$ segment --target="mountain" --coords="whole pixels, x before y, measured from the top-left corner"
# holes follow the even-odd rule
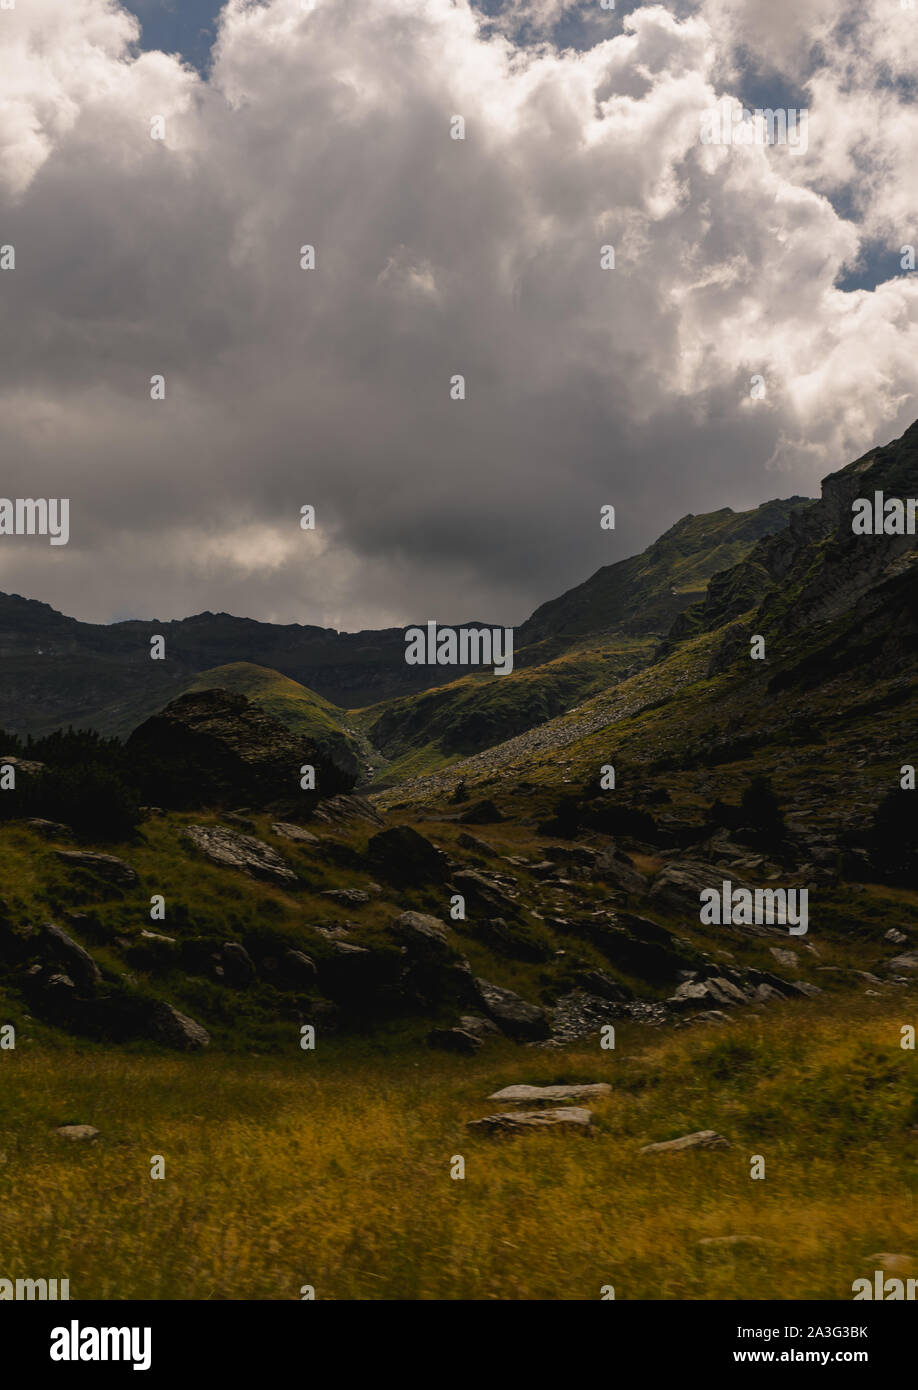
[[[649,660],[673,618],[704,591],[705,583],[718,569],[739,559],[760,537],[782,527],[806,502],[795,498],[736,514],[728,509],[706,516],[684,518],[643,554],[601,569],[586,583],[541,608],[516,632],[514,674],[499,679],[468,667],[412,666],[405,662],[404,628],[348,633],[296,624],[276,625],[211,612],[168,622],[134,620],[105,625],[84,623],[56,612],[49,605],[15,595],[0,595],[0,653],[5,678],[0,693],[0,727],[18,735],[41,736],[68,724],[122,737],[178,695],[212,680],[247,694],[247,681],[255,680],[262,698],[279,702],[273,712],[294,728],[309,706],[309,722],[336,726],[337,744],[362,759],[364,770],[430,764],[475,751],[553,716]],[[370,710],[354,722],[360,731],[346,735],[340,710]],[[165,637],[166,660],[150,660],[150,638]],[[390,711],[389,703],[427,692],[420,705],[402,703]],[[437,688],[449,688],[442,701],[428,698]]]
[[[878,827],[899,824],[901,840],[918,839],[918,794],[900,790],[901,770],[915,764],[918,693],[918,536],[853,533],[853,505],[858,499],[918,497],[918,422],[899,439],[866,455],[825,478],[819,500],[793,510],[786,527],[758,539],[736,565],[712,575],[705,597],[679,614],[653,656],[641,669],[540,726],[469,758],[381,793],[377,803],[426,814],[450,801],[461,783],[467,793],[500,798],[500,788],[511,788],[514,817],[542,816],[561,799],[561,824],[630,833],[666,849],[699,843],[736,816],[740,794],[757,778],[768,778],[789,820],[803,864],[860,875],[886,873]],[[616,791],[600,795],[598,771],[606,763],[616,768]]]
[[[810,499],[795,497],[765,503],[749,512],[735,513],[729,508],[698,516],[690,514],[678,521],[643,553],[600,569],[588,580],[563,595],[540,606],[518,631],[517,640],[520,647],[549,639],[617,629],[630,634],[666,633],[679,613],[703,596],[712,574],[732,568],[759,539],[784,529],[792,517],[810,505]]]
[[[106,1042],[194,1048],[288,1049],[307,1023],[326,1035],[375,1031],[472,1054],[499,1030],[507,1040],[595,1045],[605,1023],[721,1026],[747,1009],[820,1008],[839,1025],[867,1001],[897,1022],[905,988],[918,982],[918,796],[902,773],[916,758],[918,537],[853,534],[852,505],[858,498],[918,496],[918,426],[828,477],[816,502],[792,504],[779,530],[750,517],[679,523],[653,558],[626,570],[633,593],[664,614],[666,572],[700,573],[722,543],[739,544],[740,557],[660,631],[624,631],[642,616],[621,604],[622,569],[589,583],[583,626],[612,621],[610,630],[575,634],[567,651],[502,678],[465,677],[419,696],[348,713],[268,668],[225,662],[123,744],[82,736],[51,737],[13,755],[17,782],[0,797],[0,994],[9,1018]],[[311,796],[286,795],[306,738],[318,728],[328,736],[427,739],[404,754],[396,785],[340,796],[333,776]],[[728,882],[741,890],[808,894],[806,933],[791,935],[786,921],[706,920],[699,896]],[[561,704],[591,681],[596,691],[499,742],[500,718],[527,724],[553,679]],[[167,905],[162,929],[148,930],[151,894]],[[559,637],[543,613],[532,648]],[[730,1046],[714,1062],[728,1072],[745,1055]]]

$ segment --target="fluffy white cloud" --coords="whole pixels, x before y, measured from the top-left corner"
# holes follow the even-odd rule
[[[0,244],[16,244],[16,271],[0,273],[5,328],[0,352],[4,494],[72,497],[72,544],[52,557],[34,539],[2,542],[0,583],[85,617],[178,616],[205,608],[352,628],[421,619],[518,621],[540,600],[652,539],[683,513],[817,489],[819,476],[908,424],[915,412],[918,280],[894,272],[873,291],[840,292],[837,279],[856,262],[863,239],[907,227],[902,170],[913,128],[902,51],[882,29],[880,0],[853,33],[820,4],[792,6],[759,41],[762,59],[803,90],[811,108],[808,152],[700,144],[700,113],[722,97],[743,96],[738,16],[714,0],[680,20],[658,5],[626,14],[614,35],[583,51],[522,47],[451,0],[280,0],[226,5],[208,81],[175,58],[136,49],[136,24],[107,0],[33,0],[1,15],[0,84],[11,104],[0,126]],[[599,504],[616,504],[619,531],[600,532]],[[319,532],[299,531],[300,505],[316,506]],[[450,400],[450,377],[465,376],[467,400]],[[150,400],[150,376],[165,376],[166,400]],[[316,246],[316,269],[300,269],[302,245]],[[614,245],[616,269],[600,269],[600,247]],[[465,118],[466,139],[449,138],[453,116]],[[765,400],[750,398],[752,376],[765,378]],[[150,138],[158,115],[166,138]]]

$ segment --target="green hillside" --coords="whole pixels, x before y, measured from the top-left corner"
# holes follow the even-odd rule
[[[202,672],[186,688],[187,692],[221,688],[243,695],[298,735],[313,741],[344,770],[355,771],[363,765],[360,746],[345,727],[348,714],[311,690],[276,671],[247,662],[234,662]]]

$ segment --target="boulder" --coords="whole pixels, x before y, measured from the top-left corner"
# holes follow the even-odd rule
[[[456,954],[450,943],[446,927],[433,917],[416,911],[405,911],[387,926],[387,931],[406,951],[410,958],[424,964],[433,965],[447,962]]]
[[[333,826],[346,826],[356,821],[365,821],[378,826],[384,826],[384,818],[372,803],[366,798],[358,795],[338,794],[318,805],[313,812],[314,819]]]
[[[456,845],[472,853],[484,858],[497,858],[497,851],[484,841],[468,832],[462,832],[457,838]]]
[[[538,1086],[521,1084],[508,1086],[488,1097],[489,1100],[506,1103],[523,1102],[554,1102],[568,1100],[587,1100],[603,1098],[612,1095],[612,1087],[606,1083],[584,1083],[580,1084]]]
[[[277,852],[265,843],[252,836],[217,826],[191,825],[184,831],[185,835],[209,861],[221,867],[231,867],[245,873],[250,877],[289,887],[298,883],[297,877]]]
[[[112,855],[87,851],[67,850],[55,850],[55,855],[66,867],[85,871],[120,888],[130,888],[139,882],[137,873],[122,860]]]
[[[494,952],[512,959],[535,963],[549,960],[554,953],[551,943],[539,937],[530,926],[510,923],[502,917],[491,917],[481,921],[468,924],[467,929],[471,932]]]
[[[364,905],[370,901],[370,894],[363,890],[350,888],[352,889],[341,889],[323,890],[320,895],[345,906],[359,906]]]
[[[57,925],[48,923],[42,928],[41,943],[44,953],[65,971],[75,984],[83,991],[92,992],[102,981],[101,971],[89,953]]]
[[[656,923],[644,918],[623,912],[614,917],[577,920],[574,930],[590,939],[616,968],[627,974],[634,974],[654,984],[675,978],[679,970],[691,966],[697,958],[693,948]]]
[[[503,815],[492,800],[486,798],[478,801],[469,806],[458,818],[461,823],[468,824],[489,824],[503,821]]]
[[[73,831],[69,825],[41,818],[33,817],[24,819],[23,823],[47,839],[72,837]]]
[[[900,974],[904,972],[913,972],[918,970],[918,952],[914,951],[905,953],[889,959],[885,963],[886,970],[895,974]]]
[[[536,1040],[548,1037],[550,1031],[547,1015],[541,1007],[526,1002],[511,990],[500,987],[480,978],[475,978],[475,984],[482,1007],[494,1023],[507,1035],[516,1038]]]
[[[463,870],[452,875],[451,886],[465,898],[467,905],[473,913],[479,913],[498,918],[508,915],[514,915],[516,909],[514,901],[504,886],[493,876],[484,874],[476,870]]]
[[[281,957],[280,964],[283,975],[284,981],[294,988],[309,988],[314,982],[316,974],[316,966],[312,959],[303,952],[292,948],[284,951]]]
[[[633,991],[626,985],[614,980],[605,972],[598,970],[586,970],[577,975],[576,984],[588,993],[613,1002],[626,1003],[634,997]]]
[[[444,881],[448,872],[447,856],[411,826],[397,826],[377,833],[368,841],[367,860],[382,876],[395,883],[410,885]]]
[[[427,1044],[432,1048],[468,1055],[476,1053],[482,1047],[482,1039],[460,1028],[436,1028],[431,1030],[427,1037]]]
[[[127,751],[152,766],[162,785],[155,798],[166,805],[262,806],[278,800],[300,797],[300,767],[307,763],[315,768],[317,794],[328,797],[351,790],[356,777],[341,770],[317,745],[297,735],[244,696],[221,688],[185,693],[135,729],[127,741]]]
[[[199,1050],[209,1046],[210,1036],[202,1026],[167,1003],[160,1001],[153,1001],[145,1004],[140,1020],[143,1027],[144,1035],[169,1047],[181,1050]]]
[[[316,846],[321,844],[320,838],[311,832],[297,825],[287,822],[274,822],[271,827],[272,831],[280,837],[295,843]]]
[[[730,877],[735,888],[746,886],[734,876],[704,862],[686,859],[680,859],[666,864],[651,886],[649,896],[651,901],[678,913],[688,914],[698,921],[701,907],[700,895],[703,889],[719,888],[725,877]]]
[[[85,1124],[70,1124],[55,1128],[56,1134],[71,1141],[89,1141],[95,1138],[100,1132],[96,1127]]]
[[[592,872],[594,876],[608,883],[623,892],[633,894],[643,894],[647,892],[648,881],[633,865],[628,857],[611,842],[599,854],[592,863]]]
[[[496,1113],[467,1123],[467,1129],[488,1134],[515,1133],[549,1130],[571,1130],[588,1133],[593,1121],[592,1113],[587,1109],[580,1107],[560,1107],[556,1109]]]
[[[673,1153],[696,1149],[713,1150],[722,1150],[731,1148],[730,1142],[713,1130],[705,1130],[696,1132],[673,1140],[654,1143],[643,1146],[640,1150],[641,1154],[660,1153]]]
[[[500,1031],[490,1019],[469,1015],[462,1015],[459,1021],[459,1026],[463,1031],[483,1040],[500,1036]]]
[[[223,944],[221,954],[222,961],[227,982],[235,986],[244,988],[253,983],[256,977],[255,967],[247,951],[241,943],[228,942]]]

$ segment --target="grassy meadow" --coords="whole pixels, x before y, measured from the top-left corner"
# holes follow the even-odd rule
[[[15,1051],[0,1052],[0,1244],[4,1277],[69,1277],[72,1299],[298,1299],[305,1284],[323,1299],[596,1299],[610,1283],[617,1299],[851,1299],[851,1281],[874,1270],[873,1252],[918,1254],[918,1078],[914,1052],[900,1048],[900,1028],[918,1021],[905,993],[897,1000],[845,996],[743,1012],[727,1027],[660,1030],[623,1025],[614,1052],[582,1045],[554,1053],[497,1042],[471,1058],[439,1054],[395,1036],[336,1041],[293,1056],[127,1053],[59,1039],[27,1025]],[[487,1138],[467,1130],[464,1122],[495,1110],[488,1093],[510,1083],[611,1081],[613,1095],[593,1104],[596,1132]],[[712,1128],[731,1140],[731,1150],[641,1156],[640,1145]],[[68,1122],[97,1126],[97,1139],[73,1143],[53,1131]],[[750,1158],[765,1157],[765,1180],[750,1179]],[[149,1176],[154,1154],[166,1160],[163,1181]],[[456,1155],[465,1158],[465,1179],[449,1177]],[[740,1239],[720,1246],[699,1243],[720,1236]]]

